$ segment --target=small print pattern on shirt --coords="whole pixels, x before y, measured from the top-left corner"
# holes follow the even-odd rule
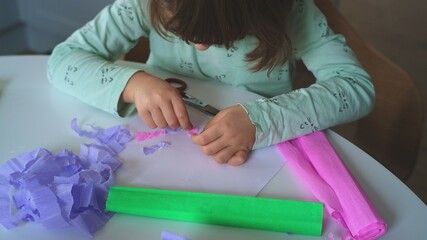
[[[102,69],[101,70],[101,84],[106,84],[110,83],[114,81],[113,74],[113,73],[116,69],[116,67],[112,66],[108,67],[106,67]]]
[[[64,78],[64,82],[71,86],[74,86],[74,80],[72,78],[73,73],[77,72],[78,70],[78,68],[76,66],[68,65],[66,70]]]
[[[306,118],[300,125],[300,129],[305,130],[305,129],[309,129],[313,132],[318,131],[319,129],[319,127],[315,125],[312,121],[310,117],[306,117]]]
[[[194,69],[193,68],[194,64],[193,63],[188,61],[183,61],[185,60],[181,59],[179,67],[182,69],[187,71],[191,73],[194,73]]]
[[[128,18],[131,21],[133,21],[135,17],[135,13],[133,8],[132,7],[127,5],[124,3],[120,3],[118,9],[117,8],[117,13],[119,16]]]

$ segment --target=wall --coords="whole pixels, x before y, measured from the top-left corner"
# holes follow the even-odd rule
[[[26,48],[27,42],[25,28],[19,13],[18,2],[15,0],[1,0],[0,3],[0,54],[11,54],[22,51]]]
[[[75,30],[82,26],[91,19],[105,6],[113,2],[113,0],[74,0],[70,1],[62,0],[19,0],[19,6],[24,20],[27,24],[28,28],[28,38],[29,48],[37,52],[48,52],[58,43],[64,40]]]
[[[8,37],[8,45],[15,44],[17,40],[21,39],[25,40],[27,50],[38,53],[49,53],[54,46],[65,39],[75,30],[82,26],[91,19],[104,7],[115,0],[1,0],[0,3],[0,37],[0,48],[3,49],[3,45],[1,45],[1,25],[9,26],[11,30],[24,32],[23,37],[12,35],[15,42]]]
[[[24,20],[27,24],[28,28],[28,40],[29,48],[37,52],[49,52],[55,45],[64,40],[75,30],[82,26],[91,19],[105,6],[113,2],[113,0],[74,0],[70,1],[60,0],[19,0],[19,6]]]

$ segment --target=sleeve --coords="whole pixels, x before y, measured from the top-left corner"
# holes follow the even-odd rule
[[[134,107],[130,104],[119,103],[120,96],[130,77],[141,70],[117,65],[113,63],[132,48],[142,36],[148,36],[150,29],[147,18],[147,0],[118,0],[112,4],[106,7],[92,20],[76,31],[65,41],[55,47],[48,61],[48,79],[55,87],[81,100],[86,103],[110,113],[117,115],[125,115],[131,112]]]
[[[351,50],[346,44],[344,37],[333,33],[329,28],[324,16],[311,0],[295,0],[290,16],[290,36],[293,46],[293,58],[302,60],[307,67],[315,76],[316,82],[307,88],[295,90],[289,93],[279,95],[269,99],[263,98],[256,101],[242,104],[256,128],[256,141],[253,149],[269,146],[277,143],[320,130],[344,123],[356,120],[368,114],[373,108],[375,95],[374,88],[369,75],[362,67]]]

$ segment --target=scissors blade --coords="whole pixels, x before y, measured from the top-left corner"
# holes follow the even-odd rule
[[[208,104],[204,102],[199,99],[192,96],[187,93],[183,92],[185,93],[182,93],[183,100],[187,105],[192,107],[204,113],[214,116],[219,112],[219,110]]]

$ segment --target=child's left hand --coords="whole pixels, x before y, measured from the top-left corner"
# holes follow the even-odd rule
[[[192,140],[194,143],[199,145],[204,153],[211,156],[219,163],[227,163],[235,166],[243,164],[246,160],[249,152],[252,148],[255,141],[256,128],[251,122],[245,110],[240,106],[236,105],[225,109],[221,111],[212,119],[208,122],[203,131],[203,132],[197,135],[193,135]]]

